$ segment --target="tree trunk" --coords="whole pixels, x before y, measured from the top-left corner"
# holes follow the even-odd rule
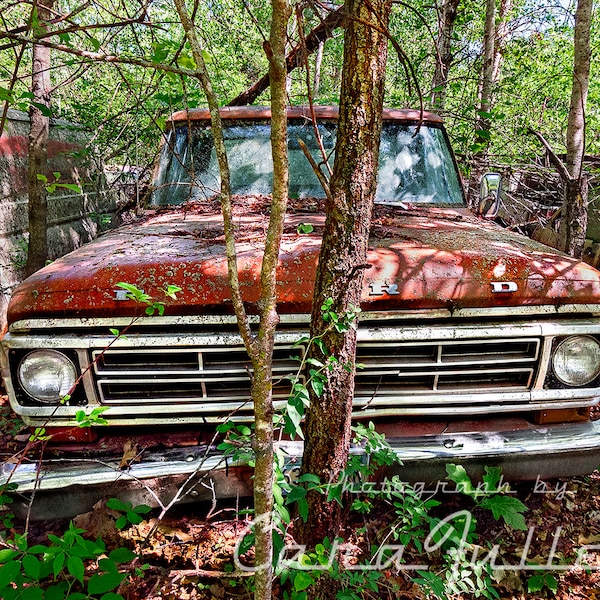
[[[387,29],[392,0],[373,0],[368,3],[358,0],[348,0],[348,20],[345,38],[338,136],[325,225],[316,279],[311,324],[311,336],[321,335],[329,354],[338,360],[326,373],[327,382],[323,394],[319,397],[312,393],[305,426],[305,447],[302,463],[302,472],[316,474],[322,482],[336,481],[346,465],[351,437],[350,423],[354,388],[356,334],[352,328],[348,333],[339,333],[324,321],[321,306],[329,298],[333,299],[332,308],[339,316],[360,303],[364,269],[367,253],[371,214],[375,193],[387,53],[387,39],[380,29]],[[312,492],[308,494],[309,509],[307,522],[299,525],[298,540],[312,548],[326,537],[332,540],[338,535],[340,524],[340,507],[335,501],[327,502],[324,496]],[[331,597],[335,592],[329,581],[314,592],[321,598]],[[312,348],[313,357],[323,362],[328,359],[316,348]]]
[[[320,41],[315,58],[315,69],[313,81],[313,95],[317,96],[319,91],[321,80],[321,69],[324,52],[325,43]]]
[[[183,0],[175,0],[175,4],[197,65],[197,76],[204,90],[211,112],[212,129],[221,177],[221,202],[224,221],[228,267],[228,279],[239,329],[253,366],[251,393],[254,409],[255,433],[254,443],[255,461],[254,478],[255,538],[255,600],[270,600],[272,595],[272,561],[273,459],[272,355],[278,316],[276,310],[276,271],[288,197],[287,119],[286,114],[286,70],[285,50],[287,26],[291,12],[288,0],[272,0],[272,17],[270,38],[265,47],[269,61],[272,105],[271,138],[274,170],[272,204],[261,270],[259,329],[255,336],[251,333],[240,290],[232,215],[229,170],[218,106],[195,29]]]
[[[590,32],[592,12],[592,0],[579,0],[575,17],[574,46],[574,62],[573,79],[566,142],[567,149],[566,164],[570,179],[566,182],[559,235],[561,249],[571,255],[580,258],[583,253],[587,223],[587,178],[583,176],[583,160],[585,149],[585,111],[589,86],[590,64]]]
[[[273,430],[272,364],[275,331],[279,320],[276,308],[277,295],[276,284],[276,272],[288,198],[288,184],[289,176],[287,146],[286,84],[287,74],[285,58],[286,34],[291,11],[288,0],[272,0],[272,18],[269,43],[266,49],[269,60],[271,100],[271,140],[273,164],[273,187],[271,209],[261,272],[260,323],[252,360],[254,369],[252,385],[252,397],[254,405],[255,429],[254,505],[255,515],[255,563],[256,567],[254,600],[270,600],[272,592],[272,573],[273,543],[272,530],[274,462]]]
[[[495,48],[492,71],[492,79],[494,83],[498,82],[500,74],[500,69],[503,55],[502,51],[505,39],[508,33],[508,27],[509,13],[512,9],[512,0],[500,0],[500,5],[498,13],[497,23],[495,29]]]
[[[437,110],[443,110],[445,103],[449,71],[453,57],[451,48],[452,36],[455,22],[457,15],[457,11],[460,0],[445,0],[440,8],[438,12],[438,37],[436,45],[436,67],[432,84],[433,90],[431,100],[433,108]]]
[[[495,31],[496,9],[496,0],[487,0],[486,5],[486,15],[484,36],[483,43],[483,61],[480,85],[479,110],[477,118],[476,131],[476,142],[482,146],[481,156],[485,154],[484,149],[487,145],[489,137],[490,123],[487,113],[491,112],[492,104],[492,95],[494,84],[495,49],[496,41]]]
[[[24,275],[29,275],[43,267],[48,257],[47,230],[48,213],[46,184],[39,176],[48,176],[49,172],[47,151],[50,125],[48,113],[50,104],[50,48],[34,43],[32,50],[32,80],[31,91],[33,96],[30,112],[30,125],[28,151],[28,215],[29,240],[27,261]],[[55,0],[42,0],[36,4],[40,28],[45,29],[45,23],[49,18]]]
[[[487,168],[488,150],[491,138],[491,121],[490,114],[493,110],[494,100],[494,90],[499,80],[502,57],[501,51],[503,39],[506,35],[508,15],[512,7],[512,0],[500,0],[500,6],[496,11],[496,0],[486,0],[486,15],[483,45],[483,62],[478,94],[479,98],[475,127],[475,143],[478,148],[474,155],[471,175],[469,180],[468,199],[471,206],[476,206],[480,179]]]

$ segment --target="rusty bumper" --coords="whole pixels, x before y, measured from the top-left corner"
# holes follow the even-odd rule
[[[197,446],[150,453],[126,469],[120,468],[118,459],[55,459],[41,462],[3,463],[0,484],[16,484],[13,494],[16,501],[12,506],[22,511],[31,508],[32,518],[66,517],[90,510],[97,501],[115,496],[132,503],[159,506],[177,503],[249,496],[252,492],[252,470],[247,465],[233,462],[220,454],[213,447]],[[392,468],[386,475],[397,474],[404,481],[430,484],[444,479],[446,463],[462,463],[473,478],[479,477],[487,466],[500,466],[505,480],[540,480],[592,472],[600,462],[600,421],[561,425],[539,426],[525,430],[450,434],[416,437],[391,438],[387,440],[402,464]],[[301,442],[288,442],[279,444],[287,455],[286,474],[292,479],[299,469],[302,450]],[[351,452],[364,455],[364,449],[354,446]]]

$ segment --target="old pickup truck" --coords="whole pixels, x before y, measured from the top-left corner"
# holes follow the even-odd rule
[[[227,281],[222,221],[217,198],[220,182],[206,109],[175,113],[168,124],[153,192],[144,215],[41,269],[15,289],[8,311],[9,329],[2,342],[2,373],[13,409],[30,428],[43,428],[44,440],[33,444],[29,452],[3,464],[2,481],[12,483],[25,504],[35,494],[34,515],[83,511],[104,495],[150,503],[221,497],[250,494],[251,468],[226,458],[218,449],[217,425],[231,419],[251,423],[250,368],[233,313]],[[498,176],[484,176],[481,209],[470,212],[442,120],[434,114],[388,108],[384,111],[378,182],[358,336],[354,419],[373,422],[402,460],[401,477],[424,482],[443,476],[445,463],[462,463],[476,475],[486,465],[502,466],[505,478],[535,479],[593,472],[599,462],[600,424],[590,416],[600,400],[600,273],[590,266],[500,227],[491,220],[500,201]],[[302,346],[294,345],[307,331],[323,218],[321,186],[299,145],[300,138],[320,162],[318,136],[330,159],[335,149],[337,109],[317,107],[315,126],[306,107],[289,108],[290,207],[280,257],[277,288],[280,322],[273,359],[275,401],[285,403]],[[233,185],[240,281],[249,314],[256,314],[257,286],[271,186],[269,110],[258,106],[222,110]],[[130,284],[164,306],[164,314],[149,315],[120,284]],[[290,473],[301,458],[301,441],[283,440]],[[78,427],[78,420],[101,406],[106,424]],[[170,285],[181,288],[174,298],[164,294]]]

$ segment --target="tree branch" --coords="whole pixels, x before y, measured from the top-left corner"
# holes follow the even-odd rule
[[[545,139],[541,133],[537,132],[530,128],[528,132],[536,136],[545,149],[551,162],[555,167],[559,173],[561,179],[565,182],[571,181],[573,179],[571,175],[568,171],[565,165],[556,154],[553,150],[550,145]]]
[[[23,35],[4,32],[0,34],[0,39],[9,39],[21,44],[36,44],[92,61],[121,64],[125,64],[162,71],[171,72],[183,76],[197,78],[198,74],[195,71],[181,67],[163,63],[158,63],[141,58],[112,55],[99,52],[94,52],[76,49],[66,45],[52,42],[46,39],[38,39]]]
[[[334,30],[339,27],[343,26],[346,16],[345,5],[343,5],[332,12],[316,27],[306,36],[306,44],[301,43],[295,46],[286,57],[286,68],[288,74],[302,64],[304,52],[309,54],[316,50],[321,42],[331,37]],[[268,72],[247,90],[228,103],[228,106],[241,106],[252,104],[256,99],[270,84],[270,78]]]

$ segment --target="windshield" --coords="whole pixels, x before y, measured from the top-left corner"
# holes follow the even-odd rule
[[[434,126],[389,122],[384,122],[381,139],[376,202],[389,203],[450,205],[463,204],[463,194],[454,162],[443,129]],[[200,200],[212,197],[219,192],[220,177],[210,128],[193,126],[190,137],[187,125],[170,132],[163,148],[151,203],[155,205],[168,205],[179,204],[189,200]],[[269,195],[272,189],[272,167],[269,122],[225,122],[224,134],[231,176],[232,193],[246,195]],[[318,164],[323,162],[312,124],[304,121],[298,123],[290,122],[288,126],[288,145],[290,172],[290,198],[323,197],[324,193],[297,140],[303,140]],[[335,122],[319,123],[318,128],[329,164],[333,165],[336,130]]]

